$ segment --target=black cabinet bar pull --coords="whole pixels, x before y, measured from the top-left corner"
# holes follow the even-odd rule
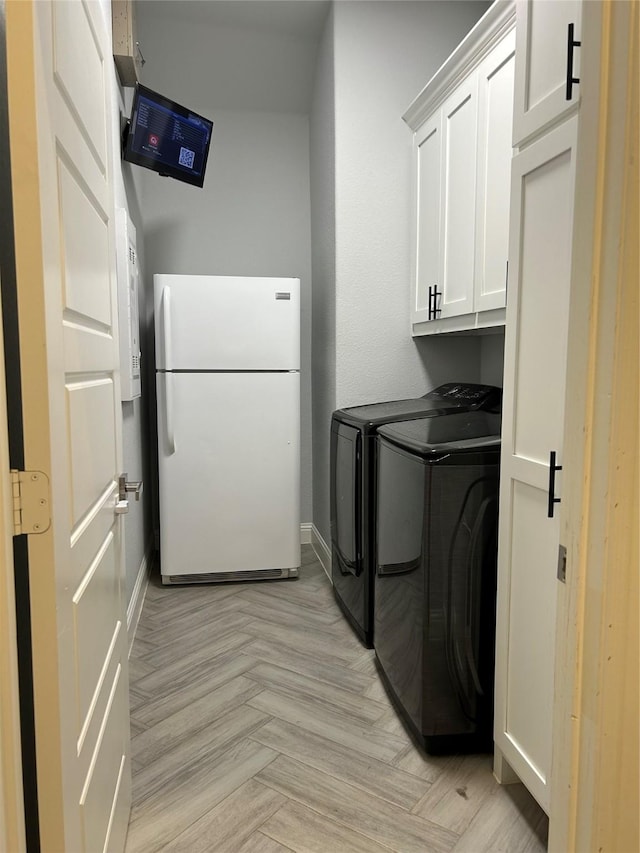
[[[580,79],[573,76],[574,48],[582,46],[580,41],[574,39],[574,31],[575,27],[574,23],[569,23],[568,28],[567,59],[566,92],[566,100],[569,101],[573,98],[573,84],[578,84]]]
[[[548,506],[548,518],[554,518],[554,505],[561,502],[561,498],[555,497],[555,478],[556,472],[562,470],[562,466],[556,464],[556,451],[550,451],[549,472]]]
[[[436,319],[440,316],[441,310],[438,306],[438,300],[442,293],[438,288],[437,283],[434,287],[433,298],[433,318]]]
[[[438,297],[442,294],[438,291],[437,284],[428,288],[428,320],[432,320],[437,318],[441,312],[437,305]]]

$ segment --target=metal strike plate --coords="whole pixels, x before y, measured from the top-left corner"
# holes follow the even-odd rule
[[[31,534],[40,534],[46,532],[51,525],[49,480],[47,475],[40,471],[22,471],[11,469],[11,474],[14,524],[14,535]]]
[[[565,546],[559,544],[558,559],[557,574],[557,578],[561,583],[566,583],[566,574],[567,554],[567,550]]]
[[[119,500],[123,501],[127,500],[127,495],[130,493],[134,493],[136,502],[140,500],[140,495],[143,489],[143,481],[127,481],[127,473],[122,473],[119,477],[118,481],[119,491]]]

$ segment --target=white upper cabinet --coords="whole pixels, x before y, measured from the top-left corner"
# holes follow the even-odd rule
[[[429,319],[433,287],[439,281],[441,263],[440,234],[440,195],[442,128],[441,115],[439,111],[424,123],[415,137],[414,148],[417,205],[415,209],[416,218],[414,225],[415,266],[414,283],[412,290],[412,322],[418,323]]]
[[[577,0],[517,0],[517,32],[515,86],[516,92],[513,125],[513,146],[518,147],[530,140],[536,133],[551,126],[578,104],[580,93],[579,79],[580,75],[580,52],[581,28],[581,3]]]
[[[457,87],[442,107],[443,154],[441,164],[442,258],[440,273],[438,277],[439,291],[436,295],[437,301],[434,307],[441,319],[473,312],[474,247],[475,235],[475,207],[470,201],[475,198],[476,185],[477,105],[477,75],[473,74]]]
[[[411,319],[413,335],[476,329],[503,324],[506,292],[515,38],[515,9],[512,2],[498,2],[493,5],[411,105],[403,118],[414,132],[413,254]]]
[[[474,311],[478,312],[504,308],[506,303],[507,262],[508,256],[511,166],[512,149],[511,145],[512,125],[515,46],[516,36],[513,30],[489,54],[478,69],[478,152],[477,173]]]

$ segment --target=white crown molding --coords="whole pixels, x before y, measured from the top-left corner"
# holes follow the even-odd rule
[[[430,114],[441,104],[457,85],[464,78],[479,64],[501,38],[515,26],[515,0],[496,0],[465,38],[438,70],[408,108],[402,118],[414,132]]]

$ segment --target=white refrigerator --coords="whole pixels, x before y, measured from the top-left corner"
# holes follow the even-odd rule
[[[295,577],[300,567],[300,296],[298,279],[218,276],[154,275],[161,576],[164,584]]]

